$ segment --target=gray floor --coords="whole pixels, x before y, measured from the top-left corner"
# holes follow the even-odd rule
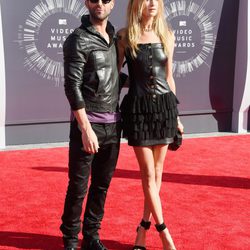
[[[12,146],[6,146],[6,148],[4,149],[0,149],[0,151],[20,150],[34,149],[49,148],[53,148],[64,147],[68,146],[68,142],[64,142],[62,143],[55,143],[37,144],[18,145]],[[246,135],[250,135],[250,132],[242,134],[227,132],[217,132],[215,133],[211,133],[193,134],[184,134],[184,139],[195,138],[218,137],[219,136],[229,136]],[[122,143],[126,143],[126,140],[122,139]]]

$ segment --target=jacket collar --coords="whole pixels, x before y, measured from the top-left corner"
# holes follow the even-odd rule
[[[96,35],[100,36],[100,33],[97,31],[96,30],[90,21],[89,15],[83,15],[81,19],[82,24],[81,27]],[[115,34],[115,30],[111,23],[108,20],[107,25],[107,26],[106,30],[110,37],[113,38]]]

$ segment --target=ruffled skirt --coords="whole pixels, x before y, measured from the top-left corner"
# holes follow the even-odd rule
[[[127,94],[124,98],[121,104],[121,109],[123,132],[123,137],[128,138],[128,144],[132,146],[146,146],[164,144],[168,144],[172,142],[173,138],[176,134],[177,130],[177,120],[178,112],[177,105],[179,102],[173,92],[170,92],[165,94],[152,96],[153,95],[147,95],[139,97]]]

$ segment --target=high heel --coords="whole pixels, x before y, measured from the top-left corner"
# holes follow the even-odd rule
[[[143,230],[149,230],[150,226],[151,226],[151,222],[149,221],[145,221],[142,219],[139,225],[136,230],[138,232],[141,227],[145,229]],[[146,250],[146,247],[144,246],[135,245],[133,248],[133,250]]]
[[[168,246],[167,247],[169,248],[165,248],[163,249],[166,250],[176,250],[176,248],[173,241],[171,236],[164,222],[161,224],[157,224],[155,225],[156,229],[159,233],[162,240],[163,246],[164,247],[164,235],[167,241]]]

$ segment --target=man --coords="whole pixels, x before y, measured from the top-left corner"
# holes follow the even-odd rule
[[[69,154],[69,180],[63,215],[62,216],[62,224],[60,228],[63,234],[64,250],[73,250],[77,249],[78,241],[78,235],[80,231],[81,223],[81,216],[83,199],[88,191],[88,195],[84,214],[83,227],[82,231],[84,238],[81,250],[103,250],[107,249],[100,240],[98,232],[104,213],[104,206],[107,192],[117,161],[119,151],[120,137],[120,119],[118,111],[118,98],[119,90],[116,49],[114,39],[114,30],[112,25],[108,22],[108,18],[114,6],[114,0],[86,0],[85,2],[90,14],[82,17],[82,25],[73,32],[67,39],[64,44],[65,92],[72,110],[70,133]],[[91,183],[88,190],[88,178],[91,174]]]

